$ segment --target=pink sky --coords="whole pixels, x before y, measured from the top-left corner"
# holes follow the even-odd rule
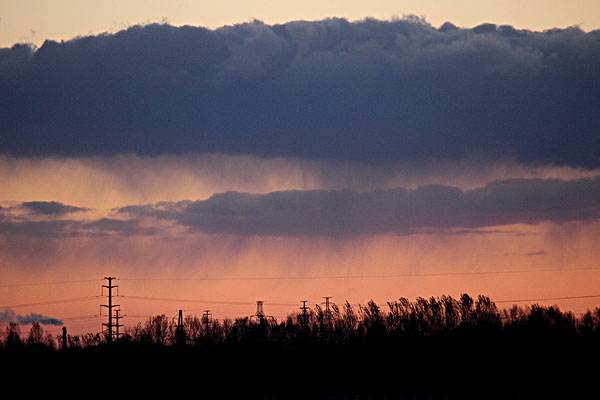
[[[557,297],[596,294],[600,277],[600,270],[576,270],[599,267],[598,258],[600,222],[549,222],[532,225],[521,224],[486,228],[476,232],[436,230],[404,235],[380,233],[346,237],[275,237],[196,233],[170,227],[159,235],[118,235],[54,237],[4,233],[0,236],[0,274],[3,284],[88,279],[96,281],[81,283],[3,288],[0,294],[0,305],[12,305],[100,295],[103,276],[117,276],[121,296],[118,300],[127,324],[137,323],[146,315],[161,313],[171,315],[181,308],[197,314],[208,308],[218,318],[250,315],[255,311],[255,300],[264,300],[266,312],[280,318],[296,309],[292,306],[273,306],[268,303],[320,303],[323,296],[332,296],[335,302],[364,303],[370,299],[380,302],[406,297],[472,294],[486,294],[498,300]],[[220,156],[209,161],[201,158],[176,162],[170,158],[68,159],[5,159],[0,168],[6,205],[24,201],[57,199],[66,204],[93,209],[86,213],[74,215],[73,219],[90,220],[111,214],[113,208],[130,204],[143,204],[161,199],[176,200],[207,198],[214,193],[251,187],[263,192],[285,189],[331,188],[345,179],[348,170],[364,172],[361,166],[322,165],[299,160],[242,158]],[[424,183],[445,183],[468,187],[507,177],[554,177],[572,179],[593,175],[593,171],[559,168],[527,168],[511,162],[475,169],[464,162],[417,174],[406,167],[386,172],[377,185],[417,186]],[[75,303],[13,308],[19,314],[37,313],[65,319],[66,325],[75,333],[100,330],[101,318],[68,320],[72,317],[98,315],[103,298],[93,298]],[[229,280],[217,281],[132,281],[124,278],[218,278],[235,277],[416,274],[494,271],[525,270],[530,272],[514,274],[419,276],[358,279]],[[579,313],[597,305],[597,298],[545,302]],[[242,302],[248,305],[210,304],[129,299],[126,295],[168,298]],[[323,167],[335,172],[341,179],[324,178]],[[237,171],[241,162],[245,167],[245,179],[239,179]],[[178,185],[170,179],[179,176],[184,185]],[[105,189],[98,196],[96,181]],[[220,167],[219,163],[229,165],[229,170]],[[152,172],[161,165],[160,175]],[[461,172],[458,178],[451,170]],[[61,327],[48,327],[51,332]]]

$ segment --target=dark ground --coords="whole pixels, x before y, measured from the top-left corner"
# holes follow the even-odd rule
[[[29,350],[1,353],[2,375],[7,383],[14,379],[59,384],[65,380],[87,386],[83,393],[92,394],[106,391],[157,394],[163,392],[199,398],[332,399],[407,399],[518,398],[599,398],[598,383],[598,362],[600,354],[600,344],[596,338],[545,338],[513,339],[489,337],[483,340],[474,338],[407,338],[390,343],[386,340],[364,344],[327,345],[321,344],[283,346],[271,343],[232,346],[224,345],[209,349],[122,345],[102,346],[81,351],[54,352]]]

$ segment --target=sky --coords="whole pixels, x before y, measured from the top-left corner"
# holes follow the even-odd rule
[[[271,24],[299,20],[318,20],[330,17],[340,17],[357,20],[369,17],[388,19],[409,14],[424,16],[436,27],[448,21],[460,26],[472,27],[485,22],[508,24],[521,28],[539,30],[577,25],[586,30],[592,30],[600,27],[600,4],[594,0],[526,0],[522,1],[510,0],[373,0],[368,2],[353,0],[332,0],[328,1],[306,0],[301,2],[254,0],[233,0],[211,1],[185,0],[166,1],[162,0],[130,0],[126,1],[108,0],[95,1],[83,0],[1,0],[0,5],[0,46],[11,46],[15,43],[30,42],[41,45],[45,39],[67,40],[77,36],[117,31],[135,24],[166,21],[174,25],[198,25],[214,28],[257,19]]]
[[[264,300],[266,312],[281,318],[303,300],[316,305],[326,296],[353,303],[468,293],[489,295],[503,306],[538,299],[580,313],[596,305],[599,279],[600,195],[600,36],[595,2],[517,2],[390,2],[329,2],[325,5],[257,2],[203,6],[201,2],[95,3],[9,1],[2,4],[0,33],[0,139],[0,321],[40,319],[57,332],[64,321],[74,332],[99,331],[102,277],[116,275],[125,324],[133,324],[154,313],[174,314],[180,308],[198,314],[208,307],[217,318],[252,315],[255,300]]]

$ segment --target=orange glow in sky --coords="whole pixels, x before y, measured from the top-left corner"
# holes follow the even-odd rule
[[[454,0],[216,1],[154,1],[2,0],[0,8],[0,91],[0,142],[0,313],[39,314],[64,320],[71,333],[100,332],[103,276],[116,276],[124,325],[132,325],[154,314],[200,314],[208,308],[217,319],[252,315],[256,300],[263,300],[266,313],[281,318],[297,310],[303,299],[313,306],[329,295],[336,304],[446,295],[486,294],[503,307],[537,301],[581,313],[600,304],[600,185],[598,98],[600,4],[599,0]],[[58,333],[58,325],[45,328]]]
[[[302,299],[317,305],[323,296],[332,296],[335,302],[364,303],[370,299],[380,302],[406,297],[470,294],[485,294],[499,300],[555,297],[596,293],[600,277],[600,270],[568,271],[572,269],[598,268],[600,223],[570,223],[492,227],[479,232],[428,232],[406,235],[381,234],[352,237],[270,237],[174,232],[165,236],[40,237],[5,234],[0,237],[0,276],[5,283],[90,279],[94,282],[26,287],[4,287],[0,293],[0,305],[13,305],[99,295],[103,276],[117,276],[121,298],[117,299],[129,324],[143,320],[147,314],[172,313],[181,308],[198,314],[208,308],[219,318],[253,314],[255,300],[264,300],[267,311],[280,318],[295,310],[294,306],[270,306],[269,303],[297,304]],[[315,188],[335,186],[331,180],[323,179],[322,166],[285,159],[274,160],[218,156],[210,161],[173,159],[119,158],[116,163],[105,159],[5,159],[0,172],[3,187],[11,189],[3,195],[14,203],[26,200],[58,199],[67,204],[89,207],[90,211],[74,217],[85,220],[111,214],[113,207],[157,201],[161,198],[175,200],[205,198],[216,192],[254,188],[260,191]],[[37,312],[61,318],[77,333],[100,328],[101,317],[67,318],[99,315],[102,298],[92,298],[81,302],[14,308],[19,313]],[[529,169],[507,164],[474,174],[470,180],[461,174],[464,186],[469,187],[489,179],[510,176],[532,176],[574,178],[593,173],[571,169]],[[596,299],[575,299],[551,302],[580,313],[596,305]],[[129,299],[126,295],[178,299],[243,302],[239,305]],[[451,182],[453,174],[446,168],[412,182]],[[528,270],[524,273],[510,274],[421,276],[443,272],[476,272]],[[183,278],[224,278],[228,277],[294,277],[288,280],[176,280]],[[232,164],[243,163],[248,180],[239,179]],[[301,279],[332,275],[349,278],[323,279]],[[378,278],[373,275],[422,275]],[[230,165],[231,172],[218,167],[220,162]],[[163,166],[155,174],[149,164]],[[178,185],[171,177],[178,177],[187,184]],[[130,280],[126,279],[163,278],[167,280]],[[43,177],[41,185],[35,185],[35,177]],[[454,170],[466,169],[463,164],[454,166]],[[380,182],[385,187],[390,180],[381,178]],[[392,182],[401,175],[392,173]],[[110,190],[96,192],[99,186]],[[358,279],[361,274],[372,277]]]

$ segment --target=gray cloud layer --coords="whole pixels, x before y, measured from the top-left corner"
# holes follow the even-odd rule
[[[20,208],[21,208],[32,214],[38,215],[51,216],[60,216],[72,213],[88,211],[88,209],[84,208],[66,205],[62,203],[54,201],[30,201],[21,203]]]
[[[15,218],[17,219],[27,217],[42,217],[52,219],[63,217],[69,214],[80,213],[90,211],[88,208],[78,207],[55,201],[27,201],[12,205],[1,207],[0,205],[0,219],[5,218]]]
[[[314,22],[294,22],[271,26],[256,22],[213,30],[162,25],[134,27],[118,33],[81,38],[62,43],[48,41],[36,52],[22,45],[0,50],[0,152],[15,154],[82,154],[215,152],[379,162],[457,158],[474,152],[489,158],[513,155],[525,163],[547,163],[589,167],[600,166],[600,39],[600,31],[586,33],[576,28],[534,32],[487,24],[465,30],[446,23],[438,29],[414,19],[385,22],[373,20],[351,23],[340,18]]]
[[[136,218],[155,218],[172,220],[193,230],[210,233],[223,233],[245,235],[333,235],[337,236],[391,232],[405,234],[422,229],[479,228],[511,224],[534,224],[546,221],[557,222],[594,220],[600,218],[600,176],[595,178],[566,181],[555,179],[519,179],[496,181],[479,188],[464,191],[454,187],[442,186],[424,186],[413,190],[401,189],[368,192],[338,191],[282,191],[262,195],[232,192],[217,194],[206,200],[123,207],[118,212]]]
[[[150,235],[156,233],[156,228],[138,226],[138,221],[111,218],[87,219],[71,219],[69,214],[87,211],[90,209],[65,204],[58,202],[33,201],[20,203],[9,207],[0,207],[0,234],[5,234],[47,237],[64,236],[79,236],[116,235]]]
[[[16,314],[13,310],[9,309],[5,309],[4,311],[0,311],[0,323],[15,322],[22,324],[30,324],[36,322],[46,325],[62,325],[63,321],[59,319],[52,317],[47,316],[40,314],[33,313],[26,315],[20,315]]]
[[[106,235],[169,235],[169,229],[178,225],[192,232],[244,235],[293,236],[344,236],[386,233],[409,234],[417,232],[439,232],[452,230],[456,233],[476,233],[478,229],[511,224],[534,224],[545,222],[591,221],[600,218],[600,176],[592,178],[570,180],[550,179],[517,179],[494,181],[484,186],[468,190],[450,186],[428,185],[413,189],[400,188],[365,192],[338,190],[281,191],[262,194],[231,192],[216,194],[205,200],[173,202],[126,206],[114,210],[115,216],[92,220],[75,220],[60,218],[49,220],[38,220],[25,217],[14,218],[0,215],[0,234],[55,237],[60,235],[69,237]]]
[[[17,220],[0,217],[0,234],[33,236],[54,238],[65,237],[99,236],[120,235],[124,236],[137,235],[153,235],[159,232],[157,228],[139,226],[138,221],[134,220],[125,220],[109,218],[104,218],[88,221],[82,221],[65,219],[61,219],[46,221],[35,221],[20,219]]]

